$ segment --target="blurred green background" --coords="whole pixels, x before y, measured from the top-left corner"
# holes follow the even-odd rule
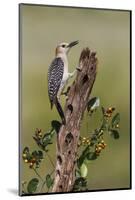
[[[22,119],[21,124],[21,150],[26,146],[30,147],[31,151],[38,149],[32,137],[36,128],[40,128],[44,131],[49,131],[51,126],[50,124],[52,119],[60,120],[55,108],[51,112],[48,98],[47,85],[47,73],[49,65],[54,57],[56,45],[63,41],[70,42],[75,40],[79,40],[79,44],[73,48],[69,54],[69,71],[72,72],[78,63],[79,56],[82,49],[87,46],[97,52],[97,56],[99,61],[97,78],[91,95],[100,97],[101,103],[104,107],[114,106],[121,115],[120,130],[120,139],[115,141],[109,136],[104,137],[107,144],[106,149],[102,152],[100,157],[95,161],[91,162],[89,166],[88,185],[90,190],[99,189],[124,188],[129,187],[130,179],[130,12],[126,11],[118,11],[104,10],[73,8],[51,7],[27,5],[21,5],[21,44],[22,78],[22,87],[21,89],[22,95],[21,99],[22,103],[22,110],[21,115]],[[28,165],[21,161],[21,180],[29,181],[33,177],[35,177],[34,171],[29,169]],[[43,176],[52,171],[51,166],[46,157],[39,169],[39,173]],[[91,130],[98,127],[100,123],[100,113],[98,112],[92,118],[89,123],[89,130]],[[56,149],[55,142],[56,138],[54,138],[54,145],[52,145],[50,149],[51,155],[55,163],[55,155]],[[87,136],[86,127],[86,120],[84,119],[81,130],[81,136]]]

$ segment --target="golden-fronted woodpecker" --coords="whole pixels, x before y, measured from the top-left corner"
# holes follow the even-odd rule
[[[67,83],[69,78],[73,76],[76,70],[72,73],[69,73],[68,70],[68,60],[67,55],[70,49],[77,44],[78,44],[78,41],[73,41],[75,42],[67,43],[63,42],[56,47],[55,56],[49,68],[48,73],[48,93],[51,105],[51,108],[52,110],[54,103],[60,116],[62,120],[62,123],[65,124],[66,122],[63,110],[59,101],[60,100],[60,96],[63,91],[65,86]]]

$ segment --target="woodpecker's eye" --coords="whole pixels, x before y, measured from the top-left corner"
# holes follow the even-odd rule
[[[67,46],[63,44],[62,47],[65,48]]]

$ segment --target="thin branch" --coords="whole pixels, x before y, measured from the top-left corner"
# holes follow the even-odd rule
[[[48,158],[54,169],[55,169],[55,166],[50,155],[49,155],[47,151],[46,154]]]
[[[40,175],[34,167],[33,169],[36,174],[40,179],[42,182],[44,181]]]

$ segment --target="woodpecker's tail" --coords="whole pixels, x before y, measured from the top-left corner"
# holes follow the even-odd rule
[[[65,126],[66,122],[66,121],[63,110],[60,103],[59,104],[58,98],[56,98],[55,103],[57,110],[62,120],[62,122]]]

